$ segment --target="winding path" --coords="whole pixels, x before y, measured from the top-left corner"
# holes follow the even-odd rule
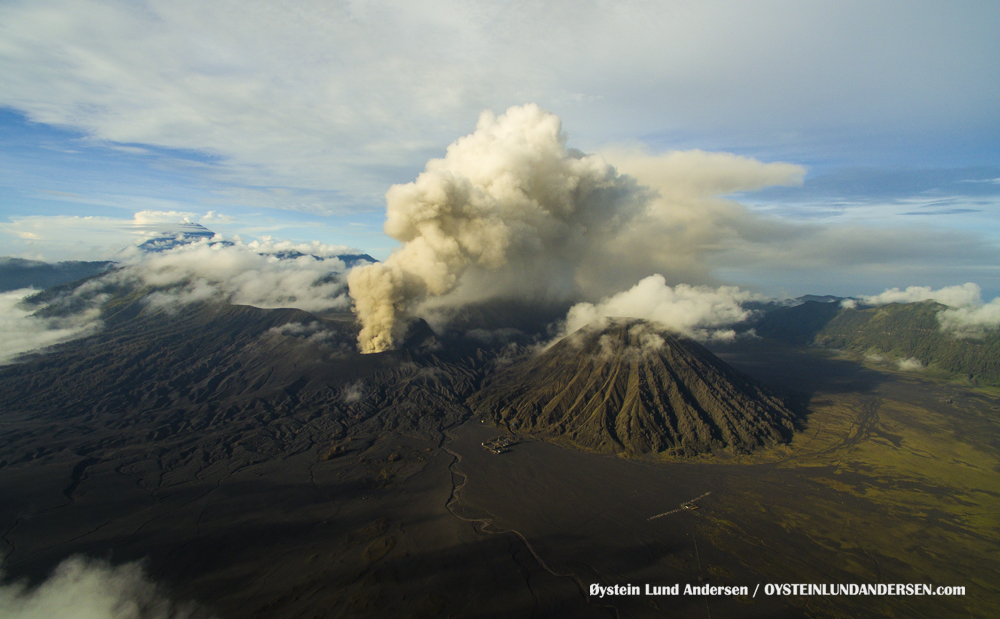
[[[453,516],[465,522],[474,523],[479,531],[485,534],[499,534],[510,533],[517,537],[524,545],[541,568],[550,574],[556,577],[572,579],[588,603],[593,604],[588,593],[588,588],[579,577],[570,572],[559,572],[550,567],[542,558],[524,535],[514,529],[501,529],[495,525],[491,518],[468,518],[461,515],[452,507],[458,502],[461,491],[469,480],[469,476],[456,467],[462,460],[462,456],[442,444],[442,449],[454,458],[448,468],[452,475],[452,489],[450,497],[446,503],[446,507]],[[616,607],[610,605],[598,604],[599,606],[613,610],[617,618],[621,617]],[[455,483],[455,474],[461,476],[463,481],[459,484]],[[455,438],[446,432],[448,440]]]

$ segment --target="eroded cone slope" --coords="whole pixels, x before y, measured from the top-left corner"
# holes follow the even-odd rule
[[[693,454],[724,450],[735,454],[789,439],[796,417],[781,399],[746,375],[736,371],[698,343],[644,321],[616,321],[605,328],[588,327],[560,341],[545,352],[496,375],[469,401],[475,413],[513,431],[567,439],[583,447],[609,452]]]

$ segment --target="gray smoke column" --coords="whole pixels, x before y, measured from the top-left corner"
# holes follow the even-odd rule
[[[444,158],[431,160],[415,182],[393,186],[387,193],[387,220],[383,230],[404,245],[384,262],[352,270],[347,280],[362,329],[358,340],[363,353],[386,351],[398,340],[412,311],[424,298],[451,293],[466,273],[472,270],[480,276],[501,271],[539,274],[533,264],[545,264],[550,273],[571,271],[583,253],[617,229],[646,203],[647,194],[631,178],[619,175],[601,156],[589,156],[567,149],[559,118],[533,105],[511,108],[498,118],[488,111],[481,114],[476,131],[450,145]],[[546,276],[522,279],[525,288],[543,287],[554,278]]]

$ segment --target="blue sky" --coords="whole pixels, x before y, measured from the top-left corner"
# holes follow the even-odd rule
[[[718,264],[717,279],[774,293],[871,294],[892,286],[979,283],[989,297],[1000,293],[1000,7],[994,2],[547,2],[320,2],[17,0],[0,3],[0,234],[0,254],[51,260],[109,258],[127,241],[134,214],[197,221],[223,234],[345,244],[384,259],[397,243],[381,233],[386,189],[411,180],[455,139],[474,130],[480,111],[534,102],[561,117],[570,145],[586,152],[641,146],[651,153],[695,149],[730,152],[768,162],[788,162],[808,168],[803,186],[767,188],[733,197],[762,216],[802,225],[854,227],[875,238],[886,229],[912,230],[924,247],[837,259],[835,249],[810,267],[785,250],[780,262]]]

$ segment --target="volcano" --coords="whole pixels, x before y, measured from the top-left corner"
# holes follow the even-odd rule
[[[514,432],[565,439],[578,446],[611,453],[687,455],[715,452],[742,453],[787,440],[793,431],[795,415],[779,396],[731,367],[695,341],[644,321],[623,319],[603,328],[590,326],[568,336],[534,358],[499,373],[469,400],[473,410],[483,419]]]
[[[780,397],[690,340],[646,321],[624,320],[579,331],[538,353],[533,346],[542,333],[526,311],[503,321],[507,305],[461,312],[459,328],[439,330],[415,320],[396,350],[361,356],[356,347],[359,327],[352,312],[267,309],[206,301],[163,308],[148,301],[157,290],[114,281],[102,287],[57,287],[24,301],[39,317],[70,314],[85,290],[101,294],[101,330],[0,365],[0,497],[0,567],[17,591],[47,591],[55,567],[97,560],[83,574],[135,574],[140,561],[148,579],[179,605],[192,601],[197,616],[291,619],[299,617],[660,617],[666,609],[644,596],[592,596],[585,583],[651,582],[722,586],[778,581],[801,570],[803,582],[875,580],[918,583],[926,574],[996,572],[995,541],[980,528],[936,530],[929,547],[913,546],[908,532],[925,527],[928,504],[959,521],[958,501],[980,501],[968,489],[965,459],[920,484],[911,475],[927,462],[925,451],[900,449],[913,436],[948,453],[961,430],[963,455],[993,471],[991,413],[997,401],[956,388],[897,381],[820,350],[769,345],[766,337],[725,356],[739,366],[794,393],[813,430],[792,445],[755,455],[752,467],[725,457],[787,440],[798,419]],[[747,596],[672,596],[669,613],[719,617],[801,616],[803,608],[774,595],[748,605]],[[993,592],[970,588],[968,609],[937,595],[941,608],[868,606],[867,598],[843,613],[829,605],[816,611],[829,616],[992,616]],[[520,436],[502,456],[483,448],[506,430]],[[906,476],[895,478],[892,466],[872,466],[878,457],[900,465]],[[994,497],[972,505],[982,513],[997,513]],[[881,505],[867,488],[894,488]],[[867,550],[908,561],[873,561]],[[939,439],[927,433],[933,419],[942,420]],[[947,545],[957,540],[967,552],[949,554]],[[656,461],[661,453],[681,461]]]

